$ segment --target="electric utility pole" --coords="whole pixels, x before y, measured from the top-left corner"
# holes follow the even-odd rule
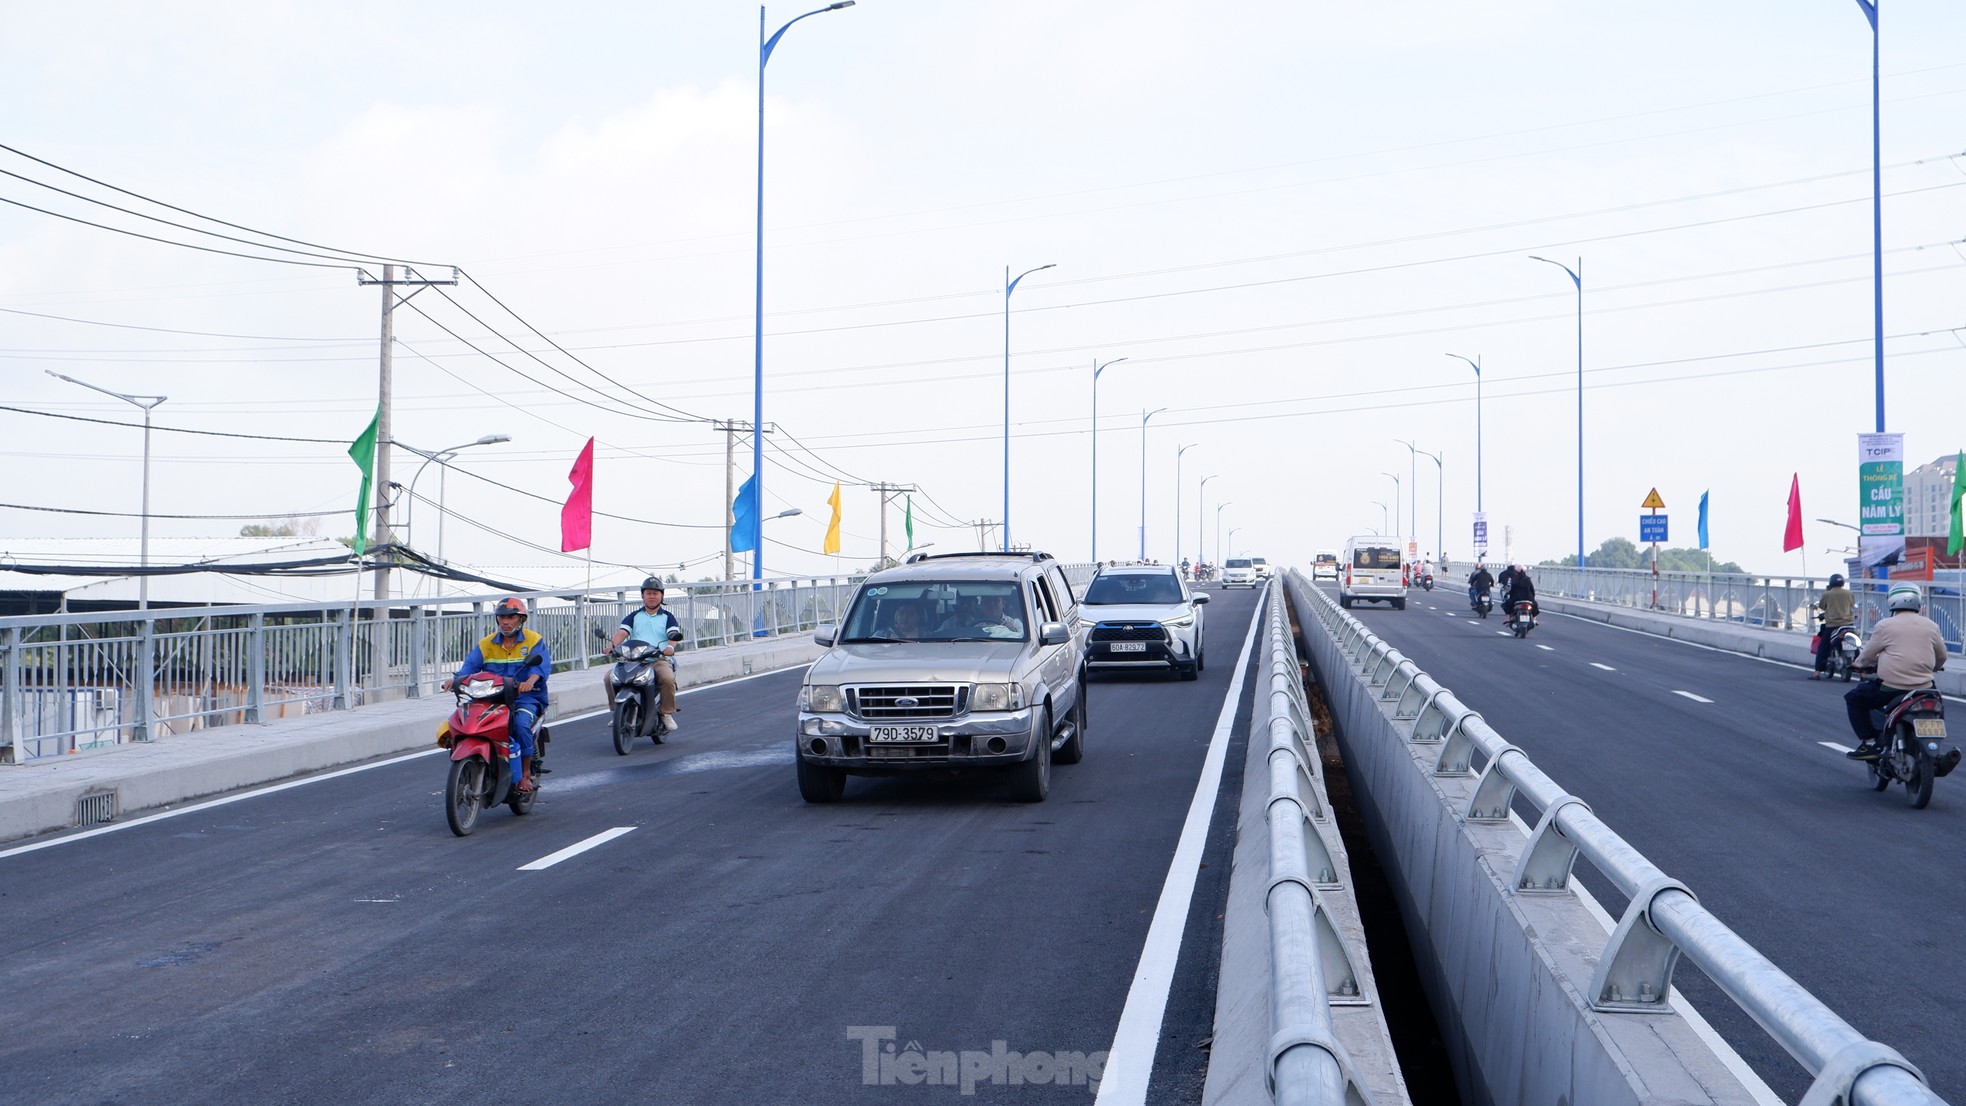
[[[358,286],[377,285],[381,287],[379,396],[374,481],[374,545],[386,547],[394,542],[389,522],[389,510],[392,502],[390,474],[390,448],[392,443],[393,371],[393,309],[400,304],[406,303],[424,288],[435,285],[456,286],[459,282],[457,269],[453,268],[449,280],[424,279],[411,266],[402,266],[403,276],[397,277],[398,265],[386,264],[381,279],[370,278],[365,271],[357,271]],[[374,599],[381,600],[389,598],[390,553],[385,552],[379,559],[375,572]],[[408,295],[399,295],[395,290],[399,286],[414,287]]]
[[[884,564],[888,559],[887,510],[894,495],[911,494],[919,489],[914,485],[896,485],[883,482],[871,486],[871,489],[881,496],[879,561]]]
[[[741,420],[712,420],[713,429],[726,433],[726,490],[724,501],[726,518],[724,528],[724,581],[734,580],[734,555],[731,545],[731,531],[735,523],[734,513],[736,448],[738,434],[750,431],[752,423]],[[774,424],[767,424],[767,433],[773,432]]]

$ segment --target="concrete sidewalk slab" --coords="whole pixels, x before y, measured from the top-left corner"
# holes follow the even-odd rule
[[[139,743],[0,766],[0,843],[76,826],[78,802],[86,796],[108,795],[116,816],[130,815],[323,770],[432,747],[437,726],[455,707],[450,694],[440,694],[257,724],[226,726]],[[678,671],[678,687],[694,687],[764,672],[807,665],[824,651],[808,636],[765,639],[684,653]],[[602,667],[554,674],[552,681],[552,706],[548,721],[603,708]]]

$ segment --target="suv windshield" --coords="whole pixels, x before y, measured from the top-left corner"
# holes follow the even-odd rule
[[[1097,576],[1090,584],[1083,599],[1084,604],[1173,604],[1183,602],[1180,584],[1171,574],[1154,574],[1134,573]]]
[[[927,580],[864,588],[857,597],[844,624],[841,643],[859,643],[928,640],[941,641],[1027,640],[1027,617],[1020,589],[1015,581],[945,581]]]

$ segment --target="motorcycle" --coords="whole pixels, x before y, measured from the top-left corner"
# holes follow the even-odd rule
[[[1948,775],[1961,760],[1961,751],[1946,740],[1943,699],[1936,689],[1910,691],[1888,706],[1886,711],[1872,711],[1872,719],[1879,724],[1881,755],[1866,762],[1869,781],[1875,791],[1884,791],[1892,782],[1903,782],[1910,807],[1923,810],[1931,799],[1935,779]]]
[[[1830,637],[1825,647],[1829,649],[1824,669],[1830,679],[1839,678],[1846,682],[1852,679],[1855,659],[1861,653],[1863,642],[1852,626],[1843,626],[1829,632]],[[1818,639],[1824,634],[1820,614],[1818,620]]]
[[[447,821],[453,833],[460,837],[472,833],[481,810],[504,803],[518,816],[529,814],[540,790],[538,777],[531,791],[519,791],[511,770],[512,739],[509,727],[518,684],[488,671],[469,676],[453,689],[459,706],[437,731],[437,744],[450,751],[450,766],[445,795]],[[535,727],[536,750],[542,754],[550,733],[543,721]],[[539,654],[532,654],[524,665],[531,668],[544,662]]]
[[[617,662],[612,671],[613,701],[611,705],[611,735],[618,755],[628,755],[634,742],[641,737],[652,737],[655,745],[663,742],[659,715],[655,708],[659,694],[655,665],[673,651],[673,644],[684,639],[681,629],[672,627],[667,634],[669,645],[660,647],[637,639],[624,640],[613,652]]]
[[[1491,592],[1484,590],[1473,595],[1471,599],[1471,607],[1481,618],[1486,619],[1492,610],[1493,603]]]
[[[1536,604],[1530,600],[1520,600],[1512,605],[1507,624],[1518,639],[1524,639],[1537,622],[1536,613]]]
[[[1420,579],[1420,583],[1424,590],[1431,592],[1434,587],[1434,577],[1432,573],[1428,572],[1423,574]]]

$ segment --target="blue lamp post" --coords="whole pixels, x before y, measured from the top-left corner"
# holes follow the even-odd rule
[[[1096,563],[1098,559],[1097,539],[1098,535],[1097,491],[1097,434],[1099,428],[1097,410],[1098,380],[1104,368],[1125,361],[1127,356],[1101,363],[1095,360],[1092,377],[1091,471],[1091,559]]]
[[[1197,515],[1197,550],[1195,561],[1197,565],[1205,563],[1205,537],[1203,511],[1205,503],[1205,488],[1207,483],[1216,478],[1220,474],[1211,474],[1200,481],[1198,488]]]
[[[1007,265],[1004,308],[1004,377],[1003,400],[1003,494],[1002,551],[1009,552],[1012,547],[1010,512],[1010,334],[1010,297],[1021,280],[1035,272],[1055,267],[1055,262],[1025,271],[1012,280]]]
[[[1152,411],[1144,412],[1141,421],[1141,477],[1139,547],[1138,561],[1146,562],[1146,505],[1147,459],[1146,445],[1147,437],[1147,424],[1153,415],[1163,412],[1168,408],[1159,408]]]
[[[1401,479],[1394,474],[1387,472],[1381,472],[1395,483],[1395,502],[1392,515],[1393,520],[1397,521],[1399,510],[1401,487]]]
[[[1584,472],[1583,371],[1583,353],[1581,256],[1575,269],[1547,258],[1531,255],[1532,259],[1551,264],[1563,269],[1573,281],[1577,294],[1577,395],[1578,455],[1577,565],[1580,569],[1585,566],[1584,523]]]
[[[1875,410],[1875,429],[1877,433],[1885,433],[1884,337],[1882,270],[1881,207],[1881,151],[1879,55],[1880,37],[1877,6],[1874,0],[1857,0],[1873,30],[1873,150],[1874,308]]]
[[[1181,555],[1181,468],[1182,456],[1188,448],[1193,448],[1199,443],[1191,443],[1177,447],[1176,477],[1175,481],[1176,489],[1175,517],[1176,525],[1176,540],[1173,556],[1177,562]]]
[[[1233,504],[1233,500],[1218,504],[1215,527],[1216,535],[1217,558],[1218,564],[1222,558],[1221,523],[1221,511],[1228,506]]]
[[[754,518],[761,517],[764,490],[762,442],[764,433],[762,355],[763,304],[763,244],[764,120],[764,78],[766,65],[779,40],[793,24],[808,17],[853,6],[856,0],[840,0],[823,8],[808,12],[787,22],[767,38],[765,34],[766,10],[761,5],[758,92],[758,137],[756,227],[756,253],[754,357],[753,481],[752,486]],[[762,531],[760,526],[752,559],[753,579],[762,579],[764,568]]]
[[[1479,358],[1471,359],[1461,355],[1450,353],[1446,356],[1464,361],[1474,370],[1477,386],[1477,513],[1483,512],[1482,491],[1482,415],[1481,368]]]

